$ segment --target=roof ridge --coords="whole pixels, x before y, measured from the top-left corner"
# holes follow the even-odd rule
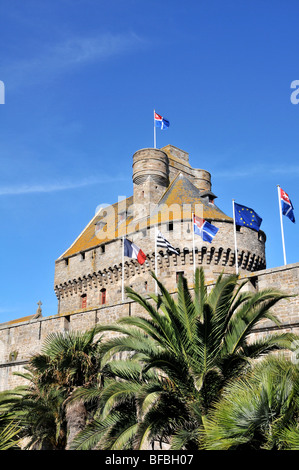
[[[86,225],[74,241],[59,257],[57,260],[63,259],[64,255],[73,247],[80,238],[82,235],[86,230],[89,227],[93,224],[96,218],[100,216],[100,214],[99,214],[105,207],[103,207],[102,206],[93,217],[90,222]],[[121,202],[126,201],[126,202],[131,198],[134,196],[130,196],[120,201],[118,201],[106,207],[112,207]]]
[[[172,187],[177,179],[181,176],[188,180],[189,182],[189,179],[185,177],[181,171],[180,173],[178,173],[166,189],[158,201],[156,205],[158,206],[161,201],[164,197],[167,192],[170,191],[171,187]]]

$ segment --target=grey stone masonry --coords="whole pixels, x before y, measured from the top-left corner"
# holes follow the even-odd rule
[[[84,331],[93,327],[98,324],[104,324],[113,323],[118,319],[124,316],[136,315],[144,313],[139,305],[125,298],[125,302],[116,302],[89,309],[75,311],[69,314],[58,314],[48,317],[40,317],[28,321],[20,322],[14,321],[0,325],[0,391],[10,389],[22,383],[21,379],[12,373],[23,370],[32,354],[40,352],[43,342],[49,334],[53,332],[76,331]],[[299,334],[299,263],[240,275],[240,280],[247,279],[246,289],[257,290],[270,287],[277,288],[293,296],[286,300],[280,301],[273,310],[281,322],[281,328],[270,322],[261,322],[254,336],[258,337],[276,331],[289,331]],[[214,269],[218,274],[223,270],[219,267]],[[213,287],[213,281],[208,281],[209,288]],[[176,296],[176,288],[172,289],[172,295]],[[162,276],[164,282],[167,276]]]
[[[35,315],[0,325],[0,390],[10,389],[20,381],[12,373],[23,369],[33,354],[40,352],[43,342],[49,333],[76,330],[84,331],[100,323],[111,323],[124,316],[142,313],[139,305],[123,297],[124,287],[129,286],[144,296],[155,291],[155,283],[150,273],[156,271],[158,277],[172,294],[176,295],[178,275],[183,273],[192,289],[194,278],[194,268],[204,267],[207,285],[212,286],[220,273],[235,273],[238,264],[240,279],[249,278],[246,288],[255,290],[273,286],[292,294],[298,294],[298,263],[284,267],[267,270],[265,254],[266,235],[262,230],[256,231],[246,226],[235,228],[231,217],[225,214],[215,203],[216,196],[212,191],[211,176],[209,171],[190,167],[188,152],[169,145],[161,149],[140,149],[133,156],[132,173],[133,195],[99,211],[72,244],[55,262],[54,288],[58,303],[58,312],[43,319],[40,308]],[[299,312],[298,297],[293,297],[276,305],[275,311],[288,331],[297,331],[299,327]],[[218,231],[212,243],[205,242],[201,237],[193,234],[193,214],[210,222],[217,227]],[[124,237],[141,249],[146,257],[142,265],[134,258],[125,257],[123,249]],[[179,253],[173,255],[165,249],[156,248],[156,234],[157,228]],[[264,334],[275,326],[265,321],[255,335]],[[235,251],[234,238],[235,234],[237,239],[237,257]]]

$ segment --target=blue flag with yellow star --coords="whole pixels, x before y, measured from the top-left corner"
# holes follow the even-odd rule
[[[259,231],[260,226],[262,222],[262,218],[252,209],[242,205],[236,203],[234,204],[235,210],[235,219],[236,225],[249,227],[250,228],[254,230]]]

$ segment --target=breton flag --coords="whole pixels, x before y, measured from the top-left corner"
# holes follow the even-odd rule
[[[164,129],[168,128],[170,124],[169,121],[164,118],[158,114],[154,111],[154,117],[155,127],[158,127],[163,130]]]
[[[124,239],[124,256],[135,259],[142,265],[145,262],[146,256],[140,248],[132,242],[126,239]]]
[[[219,229],[202,218],[198,217],[194,215],[193,218],[193,223],[194,233],[201,236],[203,240],[203,241],[207,241],[210,243],[212,242]]]
[[[279,187],[279,198],[280,196],[282,214],[286,216],[294,223],[295,223],[294,209],[291,201],[287,193]]]
[[[259,231],[260,226],[262,222],[262,218],[252,209],[242,205],[235,203],[234,202],[235,214],[235,221],[236,225],[241,226],[245,226],[251,228],[256,231]]]
[[[157,234],[156,244],[158,248],[159,247],[165,248],[171,253],[173,253],[179,255],[179,253],[165,238],[160,231]]]

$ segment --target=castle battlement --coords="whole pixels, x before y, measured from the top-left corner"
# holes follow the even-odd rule
[[[22,370],[33,353],[39,352],[45,338],[52,332],[89,329],[99,323],[111,323],[123,316],[143,313],[138,304],[122,296],[122,286],[128,286],[145,296],[155,291],[155,283],[150,273],[156,269],[159,278],[172,294],[176,294],[178,276],[184,274],[191,289],[194,281],[194,267],[204,267],[207,284],[213,285],[220,273],[230,274],[235,273],[236,261],[238,265],[240,279],[248,279],[247,289],[259,290],[268,287],[276,287],[290,294],[298,294],[299,276],[299,263],[273,269],[266,269],[265,247],[266,236],[263,231],[255,231],[248,227],[239,227],[236,233],[238,249],[237,261],[235,257],[233,219],[222,211],[215,202],[217,197],[212,191],[211,175],[207,170],[191,168],[188,153],[170,145],[160,149],[141,149],[133,155],[132,174],[133,192],[132,196],[100,209],[71,245],[55,262],[54,288],[58,301],[58,311],[49,317],[33,315],[0,325],[0,391],[17,385],[11,372]],[[280,302],[275,308],[284,328],[299,333],[299,296]],[[193,250],[193,236],[192,213],[209,221],[219,229],[212,243],[205,242],[197,235],[195,242],[195,257]],[[123,256],[123,241],[125,237],[140,247],[146,256],[145,264],[140,264],[134,259]],[[171,254],[165,248],[155,250],[155,237],[157,227],[179,254]],[[269,329],[278,327],[265,322],[255,334],[266,334]]]
[[[216,195],[211,191],[211,176],[208,171],[191,167],[188,153],[175,147],[169,145],[161,149],[141,149],[133,154],[133,196],[104,208],[96,215],[66,252],[56,261],[54,286],[59,304],[59,314],[80,308],[95,307],[104,303],[122,301],[122,275],[126,284],[142,293],[154,290],[154,284],[150,274],[155,268],[155,228],[158,228],[179,253],[179,255],[168,255],[164,249],[157,253],[158,274],[170,290],[175,286],[178,273],[184,273],[190,283],[193,279],[194,265],[205,267],[207,279],[214,280],[219,274],[219,268],[227,272],[231,272],[235,263],[233,220],[215,204]],[[241,272],[255,271],[266,268],[265,251],[266,235],[261,231],[257,232],[246,227],[241,227],[237,233],[238,243],[238,265]],[[219,230],[212,244],[202,242],[201,238],[197,237],[195,247],[195,256],[193,260],[192,219],[193,213],[213,223]],[[127,258],[122,267],[122,240],[124,236],[140,247],[147,257],[143,266]]]

